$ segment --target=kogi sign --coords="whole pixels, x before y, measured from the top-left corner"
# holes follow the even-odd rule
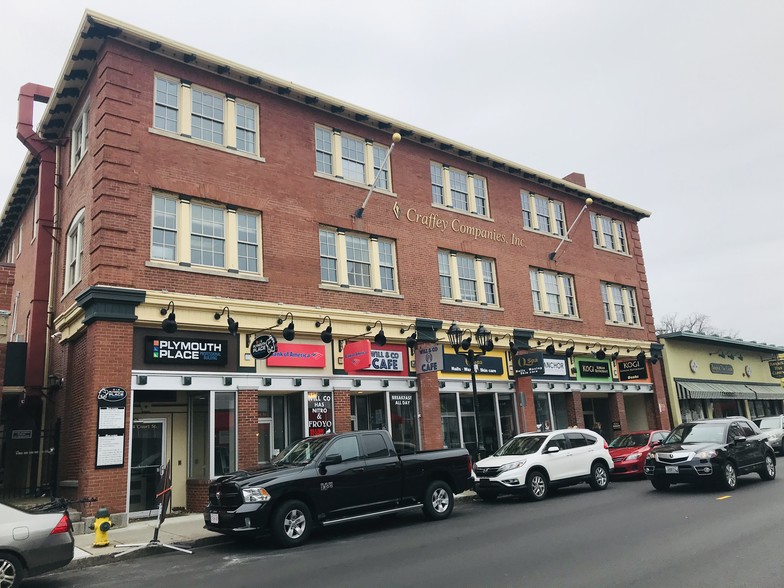
[[[165,364],[216,365],[222,366],[226,365],[228,356],[227,341],[223,340],[215,340],[159,337],[147,336],[145,340],[145,362],[151,364]]]
[[[618,364],[619,376],[621,381],[637,380],[647,378],[647,371],[646,362],[635,359],[630,360],[618,361],[617,366]]]
[[[601,379],[605,380],[611,378],[609,362],[603,361],[579,361],[579,378],[596,379]]]

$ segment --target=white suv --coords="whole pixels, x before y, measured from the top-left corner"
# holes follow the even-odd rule
[[[512,494],[523,493],[534,500],[542,500],[547,496],[549,488],[587,482],[594,490],[602,490],[607,487],[613,464],[606,441],[596,433],[583,429],[564,429],[550,432],[524,433],[511,439],[492,455],[477,462],[473,469],[474,488],[478,496],[485,500],[493,500],[500,494]]]

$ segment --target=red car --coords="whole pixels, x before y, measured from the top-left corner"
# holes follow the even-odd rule
[[[609,445],[609,451],[614,463],[614,468],[612,472],[613,476],[644,476],[643,466],[647,455],[653,446],[664,441],[670,431],[662,430],[649,430],[629,433],[621,435],[613,440]]]

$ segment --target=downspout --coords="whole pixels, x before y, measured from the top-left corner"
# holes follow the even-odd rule
[[[35,102],[48,103],[53,90],[45,86],[29,83],[20,88],[17,127],[17,137],[39,162],[38,186],[39,215],[34,260],[34,278],[30,313],[31,318],[28,336],[25,381],[25,392],[38,396],[45,384],[46,356],[51,267],[54,221],[54,207],[56,160],[56,145],[44,139],[33,129],[33,110]]]

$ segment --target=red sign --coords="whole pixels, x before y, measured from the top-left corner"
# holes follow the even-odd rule
[[[346,343],[343,353],[344,361],[344,367],[346,371],[356,371],[368,368],[371,364],[371,345],[369,340],[363,340]]]
[[[381,346],[371,343],[370,358],[370,364],[364,368],[356,368],[351,366],[346,362],[346,372],[354,372],[358,371],[383,373],[390,376],[409,376],[408,361],[408,351],[406,345],[389,345]]]
[[[267,366],[274,367],[302,367],[323,368],[326,364],[326,358],[325,347],[321,345],[298,344],[282,343],[277,343],[277,351],[267,358],[266,362]]]

